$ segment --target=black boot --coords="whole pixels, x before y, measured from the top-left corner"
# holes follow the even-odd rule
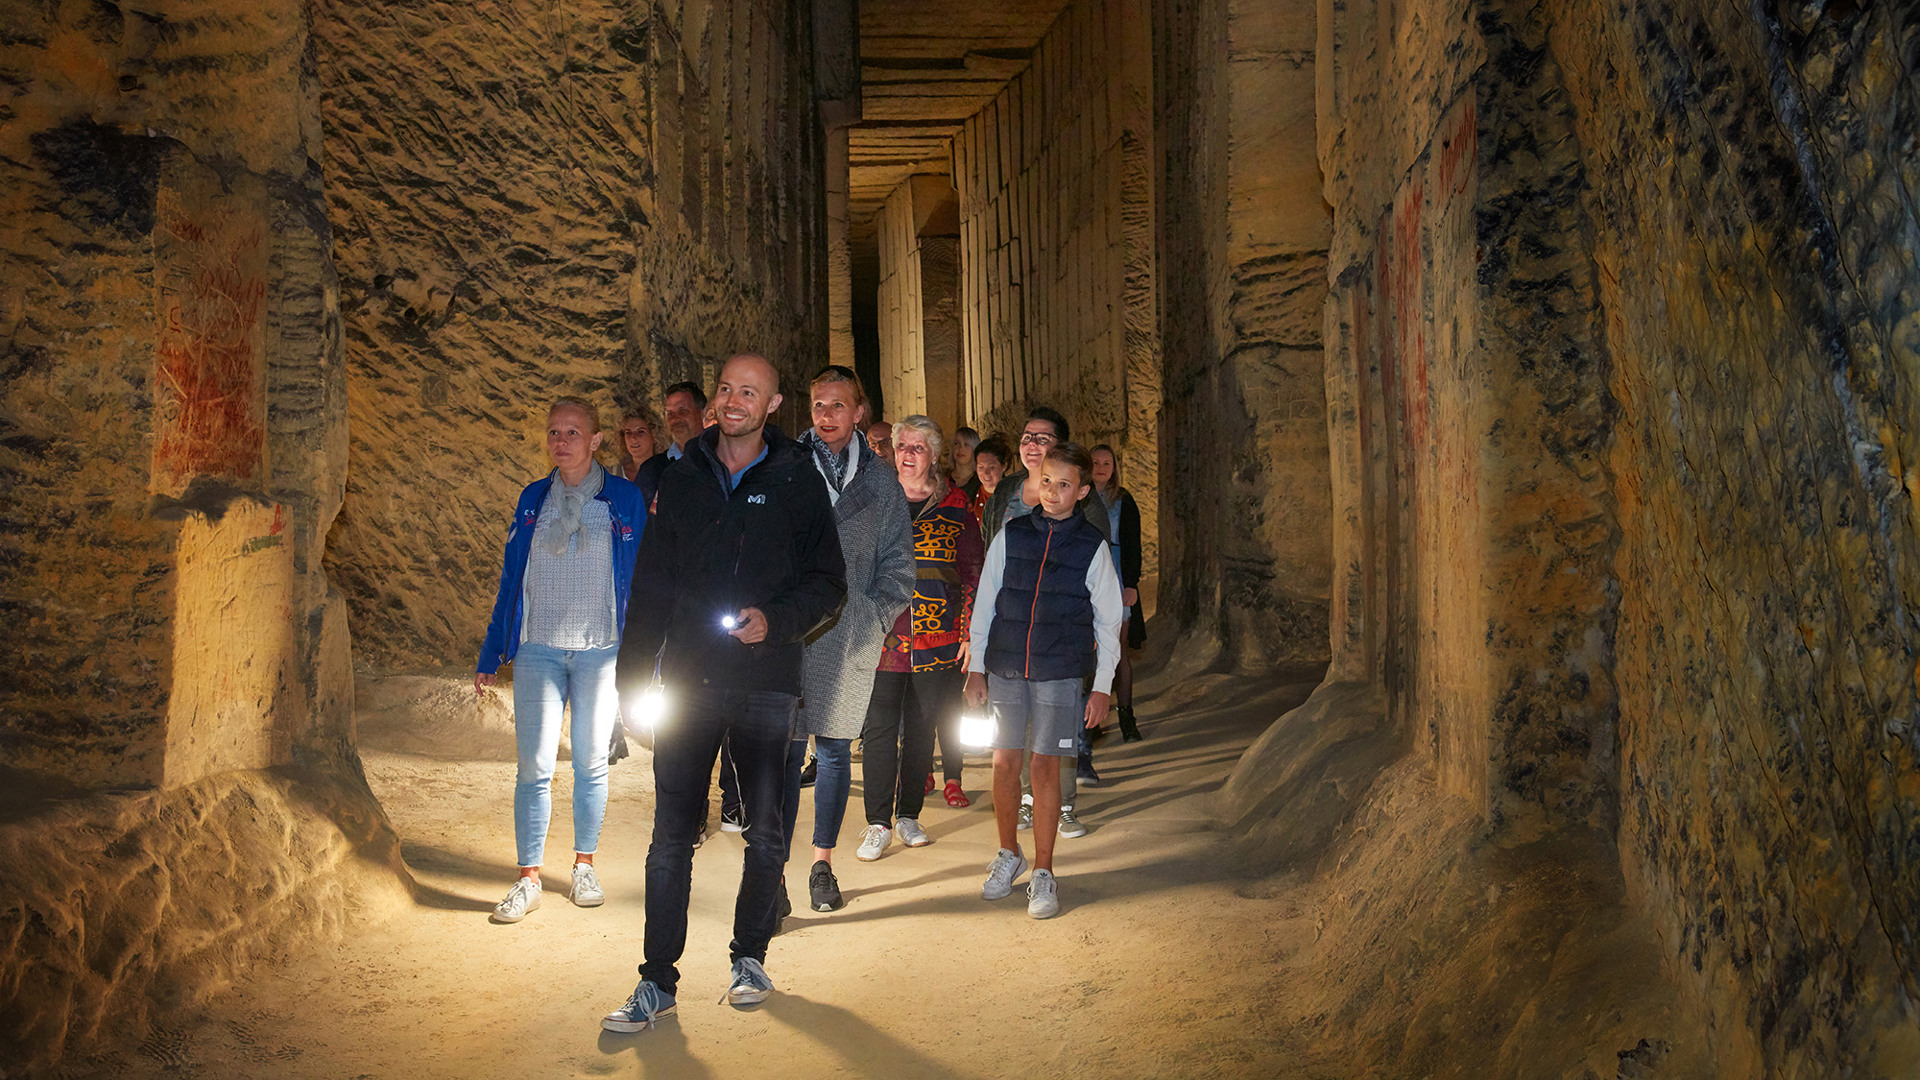
[[[817,777],[817,758],[809,757],[800,774],[800,785],[804,787],[814,785]]]
[[[1123,737],[1124,742],[1131,742],[1140,741],[1143,737],[1137,726],[1132,708],[1128,706],[1120,706],[1117,711],[1119,716],[1119,724]]]

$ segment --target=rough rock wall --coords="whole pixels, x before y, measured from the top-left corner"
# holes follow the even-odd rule
[[[9,1072],[43,1065],[105,1025],[135,1033],[151,1010],[210,991],[271,950],[341,933],[348,913],[369,917],[403,898],[396,844],[352,757],[351,674],[344,602],[322,572],[321,546],[342,499],[347,464],[345,381],[329,228],[321,192],[318,108],[306,9],[299,1],[156,0],[132,6],[63,2],[0,7],[0,358],[0,618],[0,1038]]]
[[[1444,789],[1466,796],[1507,839],[1615,822],[1627,895],[1659,933],[1665,957],[1725,1076],[1909,1075],[1920,1063],[1914,1007],[1916,930],[1914,680],[1911,400],[1900,380],[1914,365],[1916,298],[1912,80],[1920,27],[1892,7],[1821,5],[1761,10],[1691,2],[1543,5],[1492,1],[1337,6],[1321,27],[1321,154],[1336,219],[1326,330],[1335,498],[1334,681],[1383,684],[1398,722],[1436,762]]]
[[[1156,109],[1162,155],[1159,191],[1159,328],[1165,364],[1164,484],[1162,609],[1222,648],[1235,666],[1256,671],[1278,663],[1326,658],[1329,573],[1327,436],[1320,315],[1325,295],[1329,223],[1314,155],[1313,6],[1300,0],[1205,0],[1197,6],[1162,0],[1155,15]]]
[[[1610,824],[1615,705],[1610,673],[1613,530],[1604,456],[1609,420],[1582,193],[1585,181],[1557,68],[1544,56],[1540,30],[1514,26],[1497,4],[1435,3],[1377,11],[1351,6],[1323,32],[1322,157],[1336,218],[1327,319],[1329,428],[1336,448],[1336,677],[1383,683],[1392,715],[1436,761],[1444,787],[1473,801],[1491,821],[1522,831],[1571,821]]]
[[[1158,566],[1160,359],[1154,320],[1156,311],[1153,233],[1150,7],[1144,0],[1102,4],[1082,1],[1067,6],[1035,50],[1032,62],[954,140],[954,182],[961,196],[961,313],[966,367],[964,415],[977,430],[1017,433],[1030,405],[1043,402],[1062,410],[1082,444],[1110,442],[1121,455],[1122,482],[1140,504],[1148,574]]]
[[[825,296],[828,343],[827,362],[850,367],[855,364],[853,328],[853,268],[848,236],[850,209],[850,127],[861,119],[863,107],[858,0],[810,0],[810,27],[813,44],[812,90],[824,131],[821,155],[824,171],[821,179],[825,205]],[[820,365],[812,365],[805,370],[809,374]]]
[[[671,10],[635,0],[594,0],[561,8],[520,0],[474,5],[434,2],[374,6],[315,0],[315,37],[322,91],[329,212],[335,223],[351,383],[352,465],[346,504],[327,556],[351,603],[357,661],[374,670],[427,670],[471,664],[494,595],[504,518],[520,488],[546,470],[540,427],[546,403],[567,392],[598,400],[610,425],[625,402],[658,404],[661,385],[689,377],[710,385],[718,363],[736,351],[764,351],[793,376],[819,366],[826,346],[821,135],[812,95],[811,38],[805,12],[770,0],[740,0]]]
[[[938,421],[949,436],[964,423],[962,409],[964,372],[959,292],[960,244],[956,235],[929,235],[920,237],[917,252],[921,290],[921,354],[926,388],[924,412]]]
[[[911,178],[896,188],[883,205],[877,221],[879,277],[876,302],[882,399],[887,419],[926,412],[927,383],[925,362],[923,296],[914,186]]]
[[[7,634],[0,636],[0,729],[8,765],[86,786],[180,784],[215,771],[283,764],[306,752],[337,758],[348,746],[351,684],[343,610],[320,567],[321,544],[342,498],[345,408],[336,301],[317,167],[318,133],[304,11],[293,1],[232,9],[212,1],[125,9],[78,3],[8,7],[4,16],[8,121],[0,161],[7,212],[0,233],[5,394],[0,543]]]
[[[1620,851],[1630,887],[1655,915],[1674,970],[1707,1004],[1722,1075],[1913,1075],[1920,1067],[1914,998],[1920,984],[1920,801],[1914,673],[1920,650],[1911,616],[1920,570],[1914,491],[1920,415],[1911,380],[1920,367],[1919,162],[1912,149],[1920,130],[1920,18],[1910,5],[1794,4],[1765,9],[1678,0],[1645,0],[1617,10],[1583,2],[1551,9],[1551,56],[1564,71],[1588,173],[1617,432],[1609,459],[1619,505]]]
[[[954,217],[954,189],[946,176],[911,176],[888,197],[878,220],[878,324],[881,394],[888,419],[919,413],[932,417],[949,436],[962,421],[960,411],[962,370],[958,313],[958,238],[950,233]]]
[[[254,965],[328,941],[390,915],[410,901],[397,837],[357,773],[286,768],[226,772],[163,791],[47,799],[23,807],[10,797],[0,825],[0,978],[0,1042],[7,1046],[6,1075],[23,1076],[111,1040],[140,1041],[148,1024],[165,1020],[235,983]]]

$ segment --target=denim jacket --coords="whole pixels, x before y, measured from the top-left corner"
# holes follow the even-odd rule
[[[538,515],[553,479],[553,473],[527,486],[521,493],[507,537],[499,590],[478,662],[477,672],[490,675],[517,654],[522,620],[523,579]],[[608,505],[611,520],[616,608],[615,627],[624,625],[637,552],[647,519],[645,500],[638,486],[608,469],[601,491],[594,498]]]

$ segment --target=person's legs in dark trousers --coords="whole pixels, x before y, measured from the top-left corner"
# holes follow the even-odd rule
[[[788,750],[787,763],[789,784],[784,803],[784,839],[789,858],[796,826],[801,789],[799,778],[806,758],[807,740],[803,737],[792,740],[793,744]]]
[[[655,733],[653,761],[656,796],[654,830],[646,861],[644,959],[639,973],[669,995],[676,992],[678,973],[676,965],[685,948],[694,833],[705,810],[711,771],[725,733],[726,715],[723,694],[708,690],[691,690],[670,725],[662,725]]]
[[[899,749],[902,714],[910,675],[902,672],[879,671],[876,676],[862,733],[863,755],[862,769],[864,807],[868,823],[892,829],[894,824],[895,793],[899,783],[900,753]],[[921,783],[925,773],[924,768],[915,783]]]
[[[942,712],[957,703],[959,669],[945,669],[912,673],[908,678],[908,695],[901,711],[903,715],[896,813],[898,817],[917,819],[924,805],[925,794],[924,777],[931,771],[936,723]]]
[[[764,963],[768,943],[778,926],[777,912],[789,835],[784,820],[789,788],[797,783],[797,769],[788,770],[796,744],[792,737],[799,698],[794,695],[763,691],[728,692],[729,716],[728,738],[747,816],[746,849],[734,921],[734,937],[730,947],[730,960],[748,957]]]
[[[729,749],[723,739],[720,755],[719,784],[721,795],[721,811],[723,819],[739,821],[742,804],[739,781]]]
[[[962,701],[956,696],[950,707],[944,709],[936,718],[936,734],[944,781],[956,783],[963,781],[964,748],[959,735]],[[957,672],[956,687],[964,682],[964,672]]]

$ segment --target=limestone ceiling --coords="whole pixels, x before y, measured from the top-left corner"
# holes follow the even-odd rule
[[[1026,67],[1033,49],[1064,8],[1067,0],[861,0],[859,7],[862,121],[849,132],[850,224],[855,238],[866,234],[885,197],[907,177],[916,173],[946,173],[950,170],[948,142],[966,119],[986,106],[1008,81]]]

